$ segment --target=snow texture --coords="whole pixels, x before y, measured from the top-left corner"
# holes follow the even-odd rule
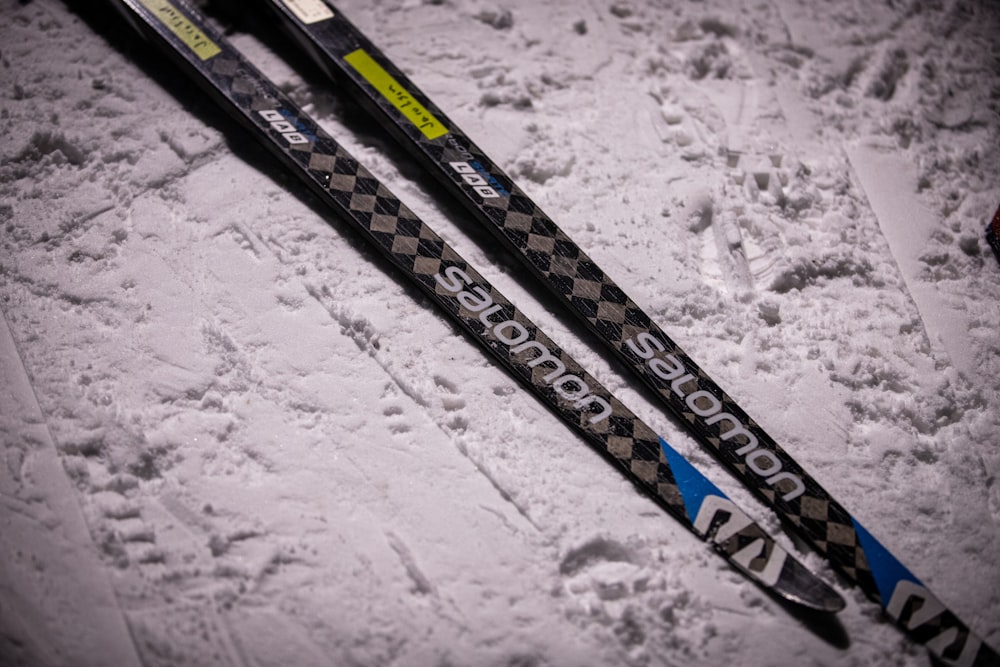
[[[332,216],[100,2],[0,1],[0,355],[0,665],[347,665],[551,667],[569,665],[929,665],[928,655],[813,554],[784,535],[774,514],[756,502],[581,333],[578,326],[372,123],[265,21],[217,2],[207,8],[245,52],[544,329],[848,599],[840,620],[811,619],[772,601],[662,512],[494,364],[343,224]],[[620,1],[344,0],[339,7],[362,28],[806,468],[989,643],[1000,645],[1000,292],[1000,270],[982,235],[1000,199],[1000,10],[988,0],[734,0]]]

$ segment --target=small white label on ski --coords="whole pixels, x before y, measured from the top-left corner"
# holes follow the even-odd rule
[[[259,110],[258,113],[265,121],[269,122],[272,129],[280,133],[289,144],[294,145],[309,143],[309,139],[299,132],[297,127],[287,120],[283,114],[276,110]]]
[[[334,15],[331,9],[321,0],[282,0],[283,4],[304,24],[312,24],[324,20],[331,19]]]
[[[467,162],[449,162],[450,166],[459,174],[464,182],[472,187],[482,198],[496,198],[501,197],[494,188],[490,187],[489,181],[474,167]]]

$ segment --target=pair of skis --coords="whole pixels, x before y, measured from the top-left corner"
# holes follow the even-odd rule
[[[630,478],[687,527],[707,541],[736,568],[765,589],[785,599],[823,612],[838,612],[845,604],[834,590],[796,561],[727,497],[559,347],[335,141],[182,0],[113,0],[139,30],[158,45],[284,164],[305,181],[315,194],[377,247],[398,268],[518,379],[599,451],[622,467]],[[372,77],[377,65],[355,56]]]
[[[960,666],[998,664],[1000,657],[951,612],[723,392],[549,217],[383,54],[326,0],[262,0],[272,7],[298,42],[466,205],[469,211],[523,261],[665,404],[709,450],[841,572],[882,605],[890,617],[943,661]],[[133,22],[340,215],[347,219],[518,379],[677,518],[757,584],[776,595],[815,609],[837,612],[844,604],[838,595],[785,552],[719,490],[590,376],[411,212],[181,0],[112,0]]]
[[[621,466],[631,479],[691,530],[714,546],[734,567],[767,590],[790,601],[830,613],[844,607],[842,597],[793,558],[716,487],[554,343],[374,177],[182,0],[113,0],[135,27],[157,44],[237,120],[310,187],[315,194],[367,238],[481,345],[594,447]]]

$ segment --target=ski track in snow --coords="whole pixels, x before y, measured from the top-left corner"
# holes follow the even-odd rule
[[[89,24],[55,0],[0,3],[0,302],[64,476],[47,486],[1,485],[0,665],[104,665],[107,651],[135,652],[143,665],[804,665],[927,665],[926,655],[852,588],[838,624],[816,628],[760,593],[646,499],[445,320],[365,245],[263,156],[179,76],[101,10],[85,9]],[[1000,579],[992,557],[999,547],[1000,270],[981,237],[999,200],[1000,78],[995,41],[1000,13],[985,2],[896,3],[715,0],[665,5],[651,0],[603,3],[349,1],[338,6],[409,74],[757,420],[987,641],[1000,645]],[[776,521],[605,358],[486,236],[462,225],[462,213],[308,66],[285,43],[238,22],[232,40],[560,344],[789,546]],[[38,591],[96,573],[93,586],[77,586],[80,601],[101,605],[91,633],[66,633],[79,622],[73,609]],[[32,442],[11,398],[0,417],[6,467],[16,480]],[[926,214],[926,231],[900,234],[884,202],[908,202]],[[878,176],[883,161],[909,164],[916,182]],[[818,556],[800,550],[807,565],[837,583]],[[6,351],[4,372],[21,364]],[[34,589],[15,581],[29,571]]]

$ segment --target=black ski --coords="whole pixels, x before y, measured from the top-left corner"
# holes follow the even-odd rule
[[[327,0],[262,0],[276,11],[295,40],[431,172],[509,249],[601,339],[654,392],[702,444],[846,576],[880,604],[895,621],[938,656],[955,666],[1000,664],[1000,656],[977,637],[783,449],[674,342],[556,224],[397,67]]]
[[[703,475],[625,407],[541,331],[235,49],[182,0],[110,0],[142,34],[157,45],[237,121],[310,187],[313,193],[377,247],[401,271],[511,373],[600,452],[618,464],[635,483],[754,582],[779,597],[820,611],[839,611],[845,603],[837,593],[796,561]]]

